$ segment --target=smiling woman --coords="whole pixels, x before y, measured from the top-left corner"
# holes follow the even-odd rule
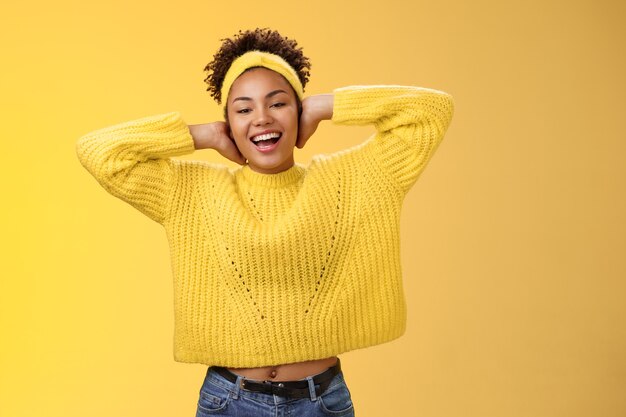
[[[282,75],[265,68],[254,68],[240,75],[233,84],[228,99],[228,120],[231,132],[238,149],[247,161],[251,169],[266,174],[276,174],[294,166],[294,150],[297,138],[299,113],[298,112],[297,98],[292,88]]]
[[[284,414],[303,416],[351,416],[355,412],[338,357],[341,353],[390,341],[404,334],[406,314],[401,275],[399,217],[403,198],[424,168],[446,132],[453,113],[453,99],[446,93],[428,88],[395,86],[345,87],[328,94],[303,97],[310,64],[296,43],[269,29],[255,29],[226,40],[207,68],[209,91],[219,104],[223,100],[225,120],[188,126],[177,112],[152,116],[92,132],[77,141],[77,154],[84,166],[112,194],[123,199],[165,227],[172,252],[175,288],[175,361],[208,364],[197,407],[197,416]],[[331,120],[337,124],[374,125],[376,134],[359,146],[330,155],[317,155],[307,167],[294,162],[294,147],[304,147],[322,120]],[[243,166],[233,169],[220,165],[171,158],[200,149],[212,149]]]

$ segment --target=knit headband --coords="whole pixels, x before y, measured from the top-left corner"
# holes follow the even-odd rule
[[[221,90],[221,94],[222,100],[226,103],[230,89],[235,80],[246,70],[253,67],[263,67],[281,74],[290,83],[299,99],[302,100],[303,96],[303,86],[295,70],[281,57],[275,54],[254,50],[246,53],[238,57],[233,61],[224,78]]]

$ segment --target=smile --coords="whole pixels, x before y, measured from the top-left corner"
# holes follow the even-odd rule
[[[282,136],[281,132],[267,132],[254,136],[250,139],[259,151],[264,152],[269,152],[276,148],[279,141]]]

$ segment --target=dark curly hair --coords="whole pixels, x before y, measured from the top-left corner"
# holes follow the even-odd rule
[[[210,63],[208,63],[204,69],[208,74],[204,81],[208,84],[207,90],[216,101],[221,105],[221,90],[225,76],[233,61],[238,57],[251,50],[257,50],[272,53],[280,56],[294,68],[304,88],[309,78],[311,65],[309,60],[302,52],[296,41],[283,36],[276,31],[265,28],[257,28],[253,30],[240,31],[231,38],[221,39],[222,44]]]

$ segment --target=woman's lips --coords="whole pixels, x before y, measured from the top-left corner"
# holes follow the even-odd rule
[[[277,147],[282,135],[280,132],[264,132],[254,136],[251,139],[257,150],[263,153],[267,153],[272,151]],[[255,143],[254,139],[258,139]]]

